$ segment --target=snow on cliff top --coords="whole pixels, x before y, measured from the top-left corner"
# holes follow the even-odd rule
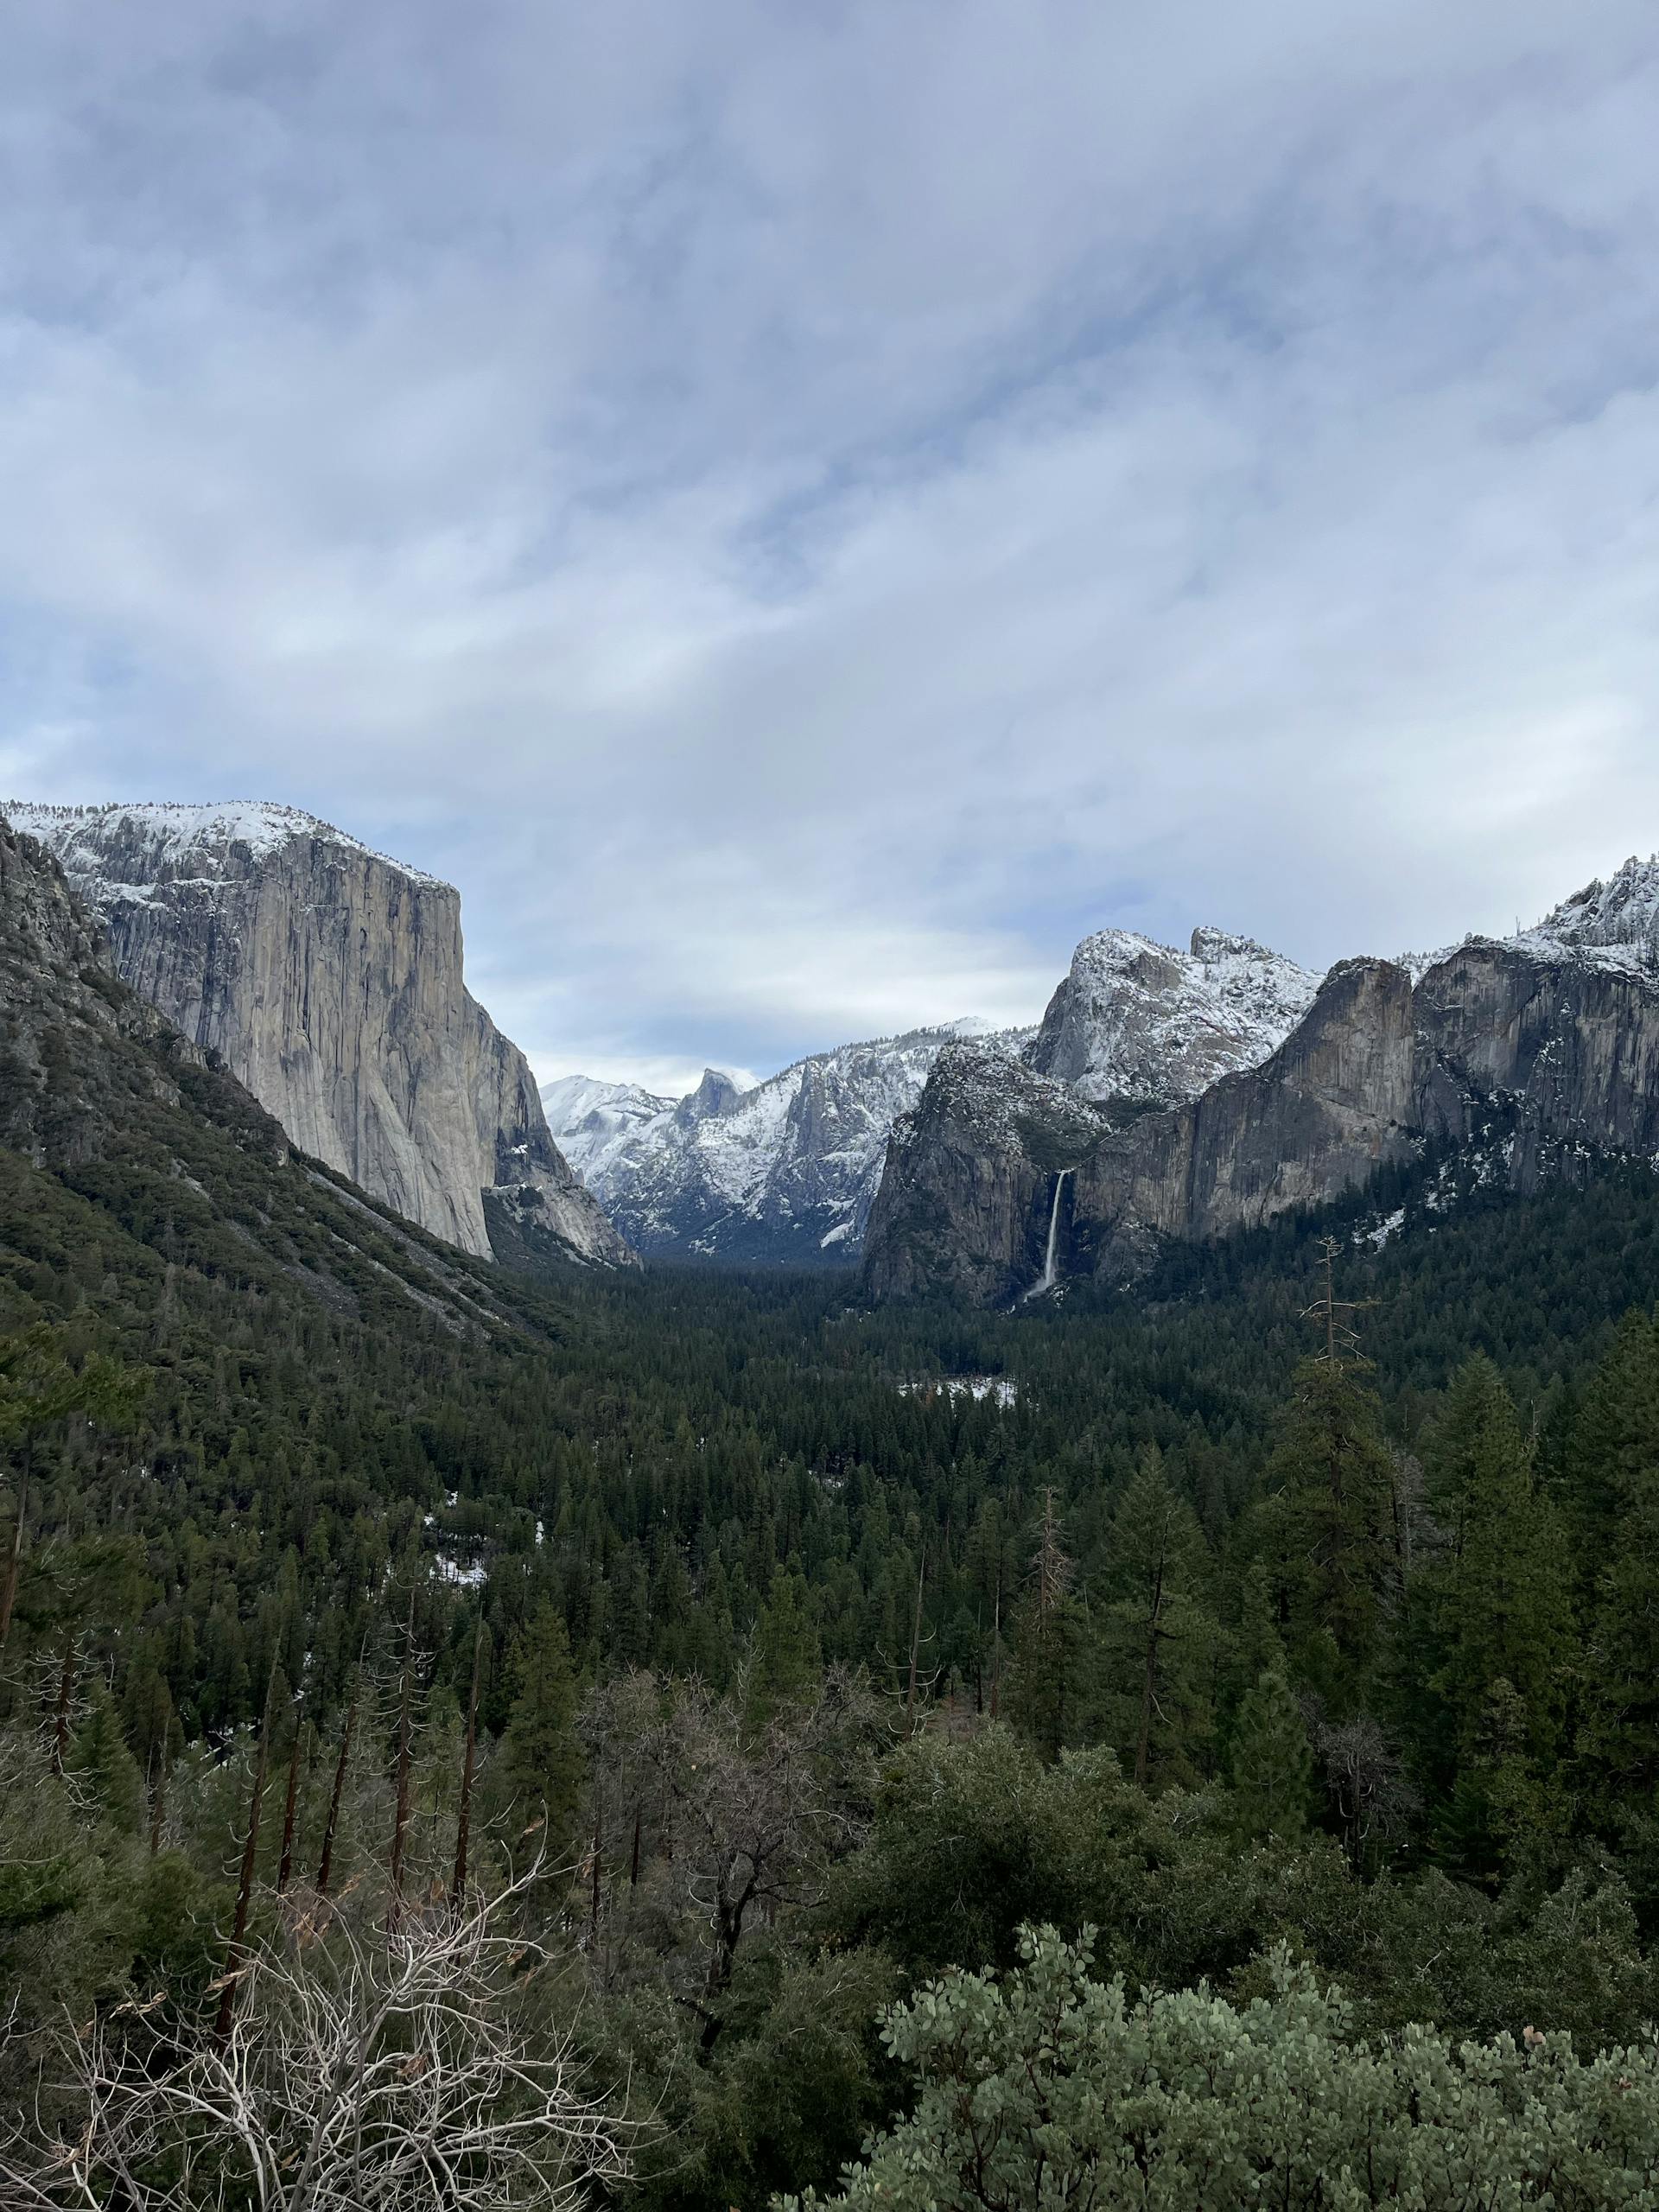
[[[1546,963],[1569,960],[1651,979],[1659,964],[1659,855],[1644,860],[1632,855],[1609,880],[1596,879],[1554,908],[1538,924],[1503,938],[1490,938],[1474,932],[1461,942],[1429,953],[1403,956],[1399,963],[1408,968],[1415,984],[1430,969],[1471,944],[1499,944]]]
[[[1071,1083],[1090,1098],[1141,1094],[1169,1101],[1195,1096],[1222,1074],[1259,1065],[1275,1051],[1306,1014],[1319,989],[1320,976],[1246,937],[1202,925],[1192,932],[1189,950],[1179,951],[1134,931],[1108,927],[1082,940],[1027,1059],[1039,1071]]]
[[[1568,942],[1605,948],[1650,947],[1659,943],[1659,854],[1643,861],[1633,855],[1605,883],[1599,878],[1556,907],[1528,936],[1548,936]]]
[[[143,891],[160,880],[176,880],[220,874],[234,848],[244,848],[257,862],[301,840],[316,840],[373,858],[415,883],[448,888],[440,879],[374,849],[304,810],[269,800],[218,803],[147,802],[61,806],[19,802],[0,809],[13,825],[46,844],[69,874]],[[132,870],[111,878],[108,868],[118,853],[137,863],[146,880],[138,883]]]

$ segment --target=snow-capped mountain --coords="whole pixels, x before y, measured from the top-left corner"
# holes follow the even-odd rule
[[[1200,927],[1185,953],[1127,930],[1104,929],[1080,944],[1038,1030],[1001,1031],[972,1018],[810,1055],[747,1090],[715,1069],[688,1097],[673,1103],[632,1086],[570,1076],[543,1091],[551,1128],[567,1158],[632,1244],[643,1252],[758,1261],[852,1259],[861,1250],[893,1127],[914,1109],[939,1053],[950,1046],[982,1099],[1000,1090],[1021,1110],[1034,1086],[1076,1099],[1079,1110],[1177,1103],[1197,1095],[1219,1075],[1260,1064],[1278,1046],[1312,1002],[1319,978],[1249,939]]]
[[[1194,1097],[1222,1075],[1260,1065],[1280,1046],[1311,1006],[1322,978],[1249,938],[1199,926],[1185,953],[1132,931],[1109,928],[1082,940],[1024,1058],[1037,1072],[1065,1083],[1090,1102],[1172,1104]]]
[[[1659,964],[1659,857],[1658,854],[1644,861],[1632,855],[1605,883],[1599,878],[1554,909],[1533,931],[1522,932],[1520,943],[1539,938],[1550,944],[1612,954],[1649,969]]]
[[[1433,955],[1340,961],[1319,985],[1244,941],[1194,938],[1195,975],[1176,957],[1110,931],[1083,946],[1028,1058],[1043,1079],[957,1052],[940,1056],[916,1108],[896,1125],[866,1239],[866,1285],[880,1296],[954,1292],[983,1299],[1018,1298],[1063,1279],[1128,1280],[1169,1240],[1207,1241],[1360,1188],[1382,1167],[1408,1169],[1432,1149],[1478,1150],[1489,1173],[1521,1193],[1588,1173],[1596,1158],[1659,1162],[1659,860],[1633,861],[1561,903],[1535,927],[1501,939],[1477,934]]]
[[[860,1247],[893,1122],[916,1103],[935,1058],[946,1043],[971,1035],[1010,1055],[1029,1039],[1030,1032],[996,1033],[988,1022],[969,1020],[811,1054],[746,1091],[720,1070],[709,1070],[696,1091],[673,1103],[634,1088],[575,1076],[545,1086],[543,1095],[550,1126],[566,1156],[632,1244],[648,1255],[683,1255],[739,1262],[825,1262],[853,1257]]]
[[[527,1061],[464,987],[459,893],[437,878],[380,855],[321,820],[289,805],[243,802],[8,807],[12,825],[43,843],[105,926],[117,972],[194,1046],[215,1053],[283,1126],[292,1142],[442,1238],[480,1256],[524,1257],[542,1250],[603,1264],[628,1264],[633,1256],[554,1146]]]
[[[635,1084],[604,1081],[577,1074],[544,1084],[539,1092],[550,1128],[566,1160],[589,1190],[603,1198],[612,1163],[625,1154],[644,1127],[671,1111],[675,1102]]]

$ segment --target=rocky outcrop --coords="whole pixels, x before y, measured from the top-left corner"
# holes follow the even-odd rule
[[[1430,1141],[1469,1142],[1478,1132],[1502,1129],[1502,1173],[1521,1192],[1608,1154],[1659,1159],[1659,979],[1639,935],[1580,940],[1553,922],[1511,941],[1471,940],[1421,967],[1374,960],[1344,962],[1331,972],[1303,1020],[1262,1066],[1226,1076],[1184,1104],[1112,1126],[1108,1115],[1068,1121],[1054,1090],[1036,1096],[988,1069],[970,1084],[942,1061],[912,1116],[895,1130],[867,1240],[867,1284],[878,1297],[950,1290],[989,1299],[1015,1294],[1038,1280],[1058,1173],[1066,1171],[1057,1217],[1059,1274],[1130,1276],[1162,1239],[1212,1239],[1332,1198]]]
[[[547,1246],[583,1261],[623,1263],[633,1256],[556,1150],[527,1063],[464,987],[459,896],[452,887],[379,855],[316,818],[284,806],[245,804],[223,807],[151,805],[10,809],[14,824],[40,838],[104,925],[116,971],[194,1046],[219,1059],[278,1121],[295,1146],[345,1175],[408,1219],[474,1255],[492,1253],[491,1220],[536,1232]]]
[[[1067,1084],[1090,1099],[1173,1104],[1197,1096],[1223,1075],[1265,1061],[1306,1013],[1319,988],[1319,976],[1243,937],[1200,926],[1184,953],[1130,931],[1105,930],[1082,940],[1025,1056],[1034,1070]]]
[[[866,1285],[878,1296],[952,1295],[988,1303],[1036,1283],[1044,1269],[1058,1176],[1090,1155],[1110,1128],[1106,1116],[1065,1085],[981,1046],[957,1042],[940,1052],[917,1106],[894,1124],[865,1241]],[[1075,1210],[1062,1190],[1056,1249],[1064,1258],[1073,1251]]]
[[[751,1263],[838,1264],[859,1253],[893,1124],[916,1102],[936,1058],[965,1033],[993,1033],[997,1057],[1008,1061],[1030,1033],[988,1033],[988,1025],[970,1020],[847,1046],[807,1057],[747,1090],[721,1071],[707,1070],[698,1087],[677,1103],[655,1100],[627,1085],[602,1086],[573,1077],[543,1092],[557,1133],[584,1179],[630,1240],[645,1254]]]

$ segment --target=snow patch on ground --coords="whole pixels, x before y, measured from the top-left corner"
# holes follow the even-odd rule
[[[1006,1376],[969,1375],[911,1379],[899,1382],[896,1386],[900,1395],[930,1400],[940,1395],[950,1399],[966,1397],[980,1402],[988,1400],[1004,1409],[1011,1408],[1019,1401],[1020,1389],[1016,1379]]]

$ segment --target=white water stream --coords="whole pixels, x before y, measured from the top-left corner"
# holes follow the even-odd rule
[[[1056,1280],[1056,1257],[1058,1217],[1064,1183],[1070,1171],[1058,1171],[1056,1180],[1047,1237],[1044,1270],[1041,1278],[1023,1294],[1026,1300],[1052,1292]]]

